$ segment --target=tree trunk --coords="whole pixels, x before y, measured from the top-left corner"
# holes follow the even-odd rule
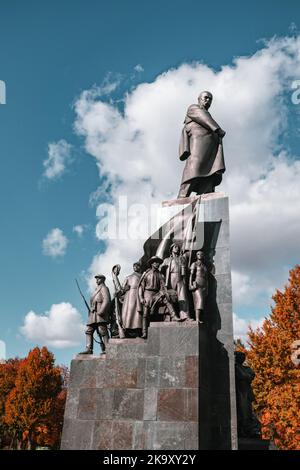
[[[16,432],[15,430],[12,438],[11,441],[9,448],[10,450],[14,450],[15,446]]]

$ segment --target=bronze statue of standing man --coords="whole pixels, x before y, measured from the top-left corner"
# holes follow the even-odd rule
[[[139,300],[138,289],[141,276],[141,264],[137,262],[133,264],[133,273],[126,278],[122,286],[122,290],[125,294],[122,309],[122,325],[125,330],[133,330],[137,331],[142,329],[142,307]]]
[[[111,299],[109,290],[105,283],[105,276],[101,274],[95,275],[96,285],[95,291],[90,300],[90,307],[86,332],[86,350],[79,354],[93,354],[93,334],[95,330],[98,333],[103,354],[104,353],[109,339],[107,326],[110,322],[111,304]]]
[[[207,268],[204,262],[205,254],[199,250],[196,254],[196,261],[191,265],[190,270],[190,274],[189,287],[192,292],[193,296],[194,305],[196,320],[199,323],[203,323],[203,314],[205,305],[205,301],[208,293],[208,273]]]
[[[193,192],[199,194],[214,192],[215,187],[221,183],[225,167],[222,142],[225,132],[220,126],[212,117],[208,110],[211,105],[213,97],[211,93],[207,91],[202,91],[198,98],[198,104],[193,104],[188,108],[182,132],[179,150],[179,159],[186,162],[184,169],[178,198],[188,197]]]
[[[235,351],[235,370],[236,390],[237,412],[238,431],[239,437],[260,437],[261,429],[261,425],[253,411],[252,404],[255,399],[251,384],[255,377],[255,373],[250,367],[245,365],[246,356],[244,352],[240,351]]]
[[[185,280],[187,273],[187,262],[185,257],[181,255],[180,247],[177,243],[173,243],[170,248],[170,256],[163,261],[161,268],[162,272],[166,271],[165,280],[166,287],[168,290],[172,290],[176,292],[179,314],[180,318],[183,320],[190,319],[189,311],[188,296]]]
[[[150,321],[150,317],[153,312],[154,305],[158,306],[164,304],[167,308],[172,321],[180,321],[180,320],[176,313],[170,300],[169,295],[166,289],[163,276],[159,270],[159,266],[163,263],[162,259],[156,256],[152,256],[148,262],[150,268],[145,271],[140,279],[139,288],[139,300],[143,307],[142,332],[142,338],[146,340],[148,333],[148,328]]]

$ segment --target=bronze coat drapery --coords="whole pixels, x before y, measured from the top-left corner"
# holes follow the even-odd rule
[[[141,274],[135,272],[126,278],[122,288],[126,291],[122,308],[122,324],[124,329],[135,329],[142,328],[142,307],[140,303],[138,292],[139,285]]]
[[[180,318],[186,318],[189,316],[188,297],[187,289],[184,280],[185,280],[186,266],[186,258],[183,256],[175,256],[171,254],[171,256],[165,259],[161,267],[162,272],[166,271],[166,288],[171,289],[176,292],[177,296],[179,311]]]
[[[188,109],[181,137],[179,148],[179,158],[186,161],[181,184],[186,183],[195,178],[201,178],[216,175],[215,185],[220,184],[225,167],[222,142],[216,130],[220,127],[205,108],[201,108],[198,104],[193,104]]]
[[[111,304],[111,300],[110,293],[108,288],[105,284],[101,284],[95,291],[90,300],[91,310],[89,314],[87,325],[92,325],[96,323],[110,323]]]

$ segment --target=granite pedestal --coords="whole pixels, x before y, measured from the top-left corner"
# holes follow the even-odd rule
[[[73,360],[71,366],[70,383],[66,407],[61,449],[198,449],[198,352],[199,334],[197,324],[187,326],[157,321],[149,330],[148,340],[134,339],[110,340],[106,356],[80,356]]]

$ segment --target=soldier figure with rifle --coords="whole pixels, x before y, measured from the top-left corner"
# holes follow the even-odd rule
[[[77,282],[80,293],[84,300],[89,312],[86,332],[86,350],[78,354],[93,354],[93,334],[95,330],[98,333],[103,354],[105,351],[109,338],[107,325],[110,323],[111,299],[109,290],[105,283],[105,275],[99,274],[95,276],[97,286],[90,300],[90,306],[89,306],[82,293]]]

